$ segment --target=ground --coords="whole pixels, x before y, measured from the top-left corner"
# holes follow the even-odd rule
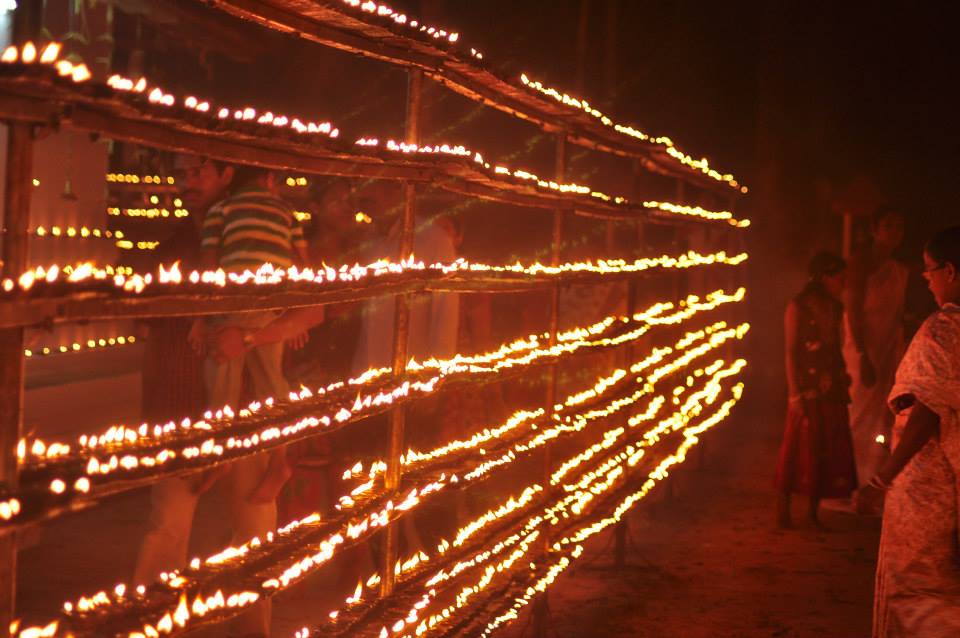
[[[632,546],[625,569],[612,569],[608,533],[590,543],[586,556],[551,589],[552,633],[560,637],[682,636],[692,638],[816,637],[845,638],[869,636],[873,577],[879,521],[834,511],[824,512],[825,532],[804,523],[801,503],[796,503],[797,528],[781,532],[774,527],[772,477],[781,426],[777,406],[755,399],[740,411],[737,422],[722,426],[707,436],[703,465],[695,453],[673,478],[671,499],[656,494],[630,515]],[[148,509],[148,493],[142,490],[119,496],[99,508],[66,517],[45,528],[42,536],[26,535],[19,562],[18,609],[27,619],[37,621],[52,614],[62,601],[112,586],[129,575]],[[57,435],[79,426],[126,418],[112,397],[137,394],[137,374],[89,381],[73,386],[37,388],[27,393],[35,421],[56,425]],[[310,617],[326,613],[330,607],[316,601],[330,598],[332,582],[311,582],[287,594],[275,606],[275,636],[287,638]],[[216,507],[201,507],[196,524],[207,540],[195,542],[192,555],[203,555],[226,536]],[[531,633],[525,616],[504,633],[511,638]],[[66,412],[82,395],[90,403],[89,412]]]
[[[804,503],[794,503],[796,528],[782,531],[774,527],[772,477],[780,428],[744,419],[707,439],[704,467],[698,468],[696,458],[676,476],[673,498],[641,506],[630,518],[632,545],[626,569],[613,569],[609,534],[592,542],[582,562],[562,577],[550,592],[551,632],[562,638],[630,636],[642,637],[681,636],[688,638],[804,638],[808,637],[855,638],[869,636],[876,551],[880,521],[831,510],[822,514],[826,532],[804,523]],[[532,633],[523,617],[509,633],[511,638]]]

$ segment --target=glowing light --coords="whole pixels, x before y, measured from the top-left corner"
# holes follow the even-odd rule
[[[175,178],[172,176],[148,175],[142,175],[130,173],[106,173],[106,181],[109,183],[134,184],[139,184],[166,185],[171,186],[175,184]],[[131,91],[133,86],[131,81]]]
[[[520,75],[520,82],[530,90],[536,93],[550,98],[571,108],[589,115],[605,126],[609,127],[622,135],[660,147],[672,158],[681,164],[710,178],[725,184],[746,194],[748,188],[741,186],[731,174],[723,174],[712,168],[706,158],[696,159],[676,148],[673,141],[668,137],[648,134],[631,126],[617,123],[583,99],[577,99],[532,79],[525,73]]]
[[[639,455],[637,446],[630,446],[583,476],[571,476],[563,486],[568,493],[559,492],[559,501],[542,515],[535,515],[522,538],[496,545],[490,556],[514,547],[499,564],[485,570],[481,580],[464,593],[461,606],[465,606],[475,593],[521,560],[537,536],[536,526],[562,517],[579,516],[587,510],[585,505],[622,482],[624,462],[628,464]],[[421,503],[423,497],[457,481],[457,477],[444,474],[430,484],[410,490],[401,498],[383,503],[375,500],[348,520],[312,553],[297,556],[275,576],[263,582],[264,591],[286,588],[328,562],[344,539],[359,539]],[[742,335],[743,329],[729,329],[722,321],[682,336],[675,347],[685,351],[674,360],[663,363],[666,351],[659,349],[630,367],[631,374],[645,373],[642,390],[691,362],[708,351],[723,345],[725,338]],[[188,606],[182,596],[168,611],[159,610],[152,627],[188,626],[192,619],[219,607],[215,596],[220,596],[219,608],[238,608],[257,600],[263,593],[256,591],[218,592],[207,599],[199,598]],[[204,561],[195,561],[190,569],[198,571],[204,563],[222,569],[224,565],[244,560],[253,552],[265,551],[279,538],[289,542],[320,524],[319,515],[312,516],[268,535],[265,539],[254,539],[240,548],[230,548]],[[542,489],[534,484],[517,498],[510,498],[502,505],[461,528],[452,542],[442,543],[437,550],[442,554],[462,545],[482,528],[533,504]],[[733,296],[717,293],[709,294],[706,301],[690,296],[673,315],[668,314],[673,304],[656,304],[648,310],[635,316],[652,325],[672,325],[697,312],[699,308],[718,304],[723,299],[742,297],[742,291]],[[679,420],[672,417],[661,421],[657,427],[685,428],[692,432],[704,424],[692,425],[691,417],[699,415],[704,402],[711,402],[715,392],[698,390],[676,413],[684,416]],[[590,399],[591,393],[605,393],[627,377],[621,372],[615,372],[598,380],[591,391],[577,393],[562,401],[563,406],[573,406]],[[557,336],[559,345],[580,339],[603,341],[603,327],[619,323],[602,321],[599,328],[577,328]],[[593,408],[582,414],[574,414],[556,426],[557,434],[575,432],[582,419],[601,418],[612,412]],[[563,465],[564,475],[570,475],[572,469],[589,461],[597,454],[612,448],[610,433],[605,433],[602,445],[588,448],[588,456],[581,456]],[[134,439],[137,433],[120,427],[113,430],[102,444],[110,444],[110,450],[118,449],[115,443]],[[482,557],[442,573],[438,582],[443,582],[488,559]],[[401,628],[412,628],[415,620],[422,617],[430,600],[424,598],[414,608]],[[122,464],[114,454],[107,462],[90,462],[87,473],[100,474],[103,468],[117,467]],[[430,559],[427,555],[417,555],[398,565],[399,575]],[[168,575],[165,580],[170,587],[182,588],[195,576],[185,574]],[[716,380],[725,375],[722,367],[712,365],[701,369]],[[607,408],[618,411],[630,404],[616,398]],[[360,584],[347,604],[358,602],[364,593]],[[364,466],[359,463],[350,468],[349,477],[361,475]],[[649,432],[641,438],[641,445],[652,445],[660,439],[649,439]],[[78,609],[101,604],[80,599]],[[46,452],[49,446],[33,444],[33,452]],[[522,440],[508,440],[504,442],[518,450]],[[374,486],[367,480],[361,492],[365,493]],[[519,348],[535,348],[536,340]],[[378,580],[372,577],[366,581],[374,586]],[[80,442],[85,448],[92,442],[88,439]],[[512,356],[518,351],[508,349],[506,356]],[[304,390],[294,396],[310,396]],[[88,600],[102,601],[100,594]],[[702,377],[697,370],[690,378]],[[661,473],[669,466],[661,464]],[[531,427],[532,434],[540,432]],[[370,469],[379,468],[375,462]]]
[[[486,632],[509,620],[583,553],[582,541],[616,521],[680,463],[702,433],[724,420],[742,393],[742,382],[728,388],[747,363],[743,360],[707,359],[707,355],[745,335],[749,325],[715,321],[600,377],[594,383],[548,406],[514,413],[508,420],[426,451],[410,450],[400,458],[410,484],[388,494],[381,479],[387,468],[385,460],[354,464],[343,476],[350,481],[329,521],[315,513],[243,544],[227,548],[161,578],[162,597],[139,585],[129,597],[126,584],[63,604],[64,613],[126,614],[135,624],[122,630],[131,638],[155,637],[185,629],[211,613],[230,615],[299,582],[326,565],[348,543],[365,539],[450,486],[476,482],[563,437],[577,444],[540,484],[530,484],[459,528],[430,554],[421,551],[389,567],[400,581],[409,574],[429,572],[424,593],[381,629],[381,636],[421,636],[483,600],[479,594],[530,566],[531,585],[485,628]],[[63,505],[73,497],[88,501],[111,480],[160,474],[162,467],[201,468],[346,423],[397,403],[434,394],[447,382],[491,378],[503,371],[562,360],[567,355],[635,343],[659,326],[677,326],[701,312],[743,299],[743,290],[662,302],[632,316],[613,316],[554,335],[531,335],[487,352],[410,362],[406,375],[394,377],[384,368],[317,388],[302,387],[286,397],[262,398],[244,407],[221,406],[201,416],[163,424],[117,425],[69,443],[19,440],[16,453],[23,467],[45,467],[41,484],[32,486],[48,501]],[[2,282],[4,293],[35,296],[94,288],[124,295],[174,291],[269,286],[311,290],[407,275],[414,283],[489,277],[491,273],[539,283],[578,274],[615,275],[743,263],[747,255],[687,253],[634,260],[603,260],[546,266],[542,264],[425,263],[414,259],[330,268],[280,270],[264,266],[253,273],[181,272],[178,263],[144,274],[127,267],[80,265],[39,267]],[[217,126],[244,131],[281,129],[333,139],[340,134],[330,123],[307,122],[253,107],[214,107],[194,95],[179,99],[144,80],[114,75],[106,83],[115,94],[136,93],[136,107],[156,111],[178,105],[203,115]],[[479,154],[453,144],[415,145],[363,137],[357,147],[438,159],[444,164],[473,163],[494,178],[628,207],[636,204],[582,185],[545,180],[526,170],[491,165]],[[678,150],[671,140],[618,124],[587,103],[522,77],[529,88],[589,114],[615,131],[662,148],[668,157],[736,189],[737,180]],[[52,82],[86,82],[91,76],[86,66],[59,59],[60,44],[38,48],[31,43],[3,51],[2,62],[51,65],[29,73],[46,73]],[[418,39],[452,45],[460,35],[412,19],[372,0],[342,0],[348,6],[407,30]],[[133,240],[110,230],[57,225],[32,231],[36,237],[112,239],[122,249],[154,250],[158,242]],[[652,200],[635,206],[670,215],[711,220],[741,228],[750,224],[728,212]],[[135,336],[115,336],[25,350],[25,356],[134,344]],[[189,215],[178,199],[170,210],[153,194],[148,209],[110,208],[108,214],[159,219]],[[107,183],[167,187],[174,178],[111,172]],[[608,502],[643,460],[643,485],[609,511]],[[381,574],[358,581],[346,605],[368,605]],[[56,621],[18,631],[21,638],[49,638],[60,634]],[[0,520],[9,521],[20,515],[24,495],[0,501]],[[211,574],[238,574],[250,564],[269,565],[254,578],[210,580]],[[553,546],[545,556],[537,552],[548,529]],[[505,521],[511,523],[489,538],[479,533]],[[307,177],[289,176],[288,187],[308,186]],[[456,474],[436,469],[456,460]],[[357,224],[373,222],[364,212],[355,213]],[[297,212],[298,221],[310,220],[308,212]],[[475,61],[484,56],[471,48]],[[304,627],[297,638],[312,634]]]
[[[131,345],[137,343],[137,337],[133,335],[124,336],[120,335],[97,339],[90,339],[84,342],[76,342],[54,346],[47,346],[46,351],[42,350],[38,351],[29,349],[24,349],[24,355],[28,357],[79,352],[91,350]]]
[[[189,211],[181,207],[177,207],[171,210],[165,207],[137,208],[130,208],[108,207],[107,210],[108,215],[115,216],[137,217],[154,219],[159,218],[167,218],[172,216],[175,218],[184,218],[189,216]]]
[[[563,487],[571,493],[540,515],[535,515],[521,532],[499,542],[470,559],[463,559],[452,567],[445,567],[426,583],[431,592],[412,608],[405,619],[405,626],[415,622],[419,613],[433,598],[433,588],[473,568],[518,542],[544,521],[557,520],[563,511],[563,518],[582,515],[586,503],[623,481],[622,465],[626,461],[631,463],[643,453],[633,444],[603,463],[598,469],[573,480]],[[654,430],[662,429],[663,422],[678,427],[688,427],[689,438],[725,418],[730,406],[729,401],[718,414],[692,426],[692,418],[702,413],[704,403],[712,403],[720,390],[719,382],[738,373],[745,363],[741,360],[724,369],[721,364],[712,364],[701,370],[713,375],[711,381],[701,390],[697,392],[672,416],[659,423]],[[538,486],[531,486],[517,499],[510,498],[500,509],[490,511],[461,528],[454,542],[442,541],[437,552],[442,554],[454,547],[460,546],[475,533],[487,525],[531,504],[535,495],[542,490]],[[446,608],[427,623],[430,627],[439,622],[439,617],[450,618],[475,593],[486,586],[494,576],[506,570],[506,562],[485,570],[482,580],[475,586],[462,589],[457,597],[457,604]],[[612,448],[612,441],[624,432],[622,426],[604,433],[601,444],[596,444],[562,465],[564,474],[588,461],[598,453]],[[632,419],[632,427],[649,420],[655,414],[647,410],[638,414],[642,419]],[[659,361],[656,356],[634,365],[631,369],[642,370]],[[649,432],[643,435],[640,445],[651,445],[661,439],[649,439]],[[619,398],[610,405],[620,410],[626,405]],[[710,349],[722,346],[722,341],[711,339]],[[522,554],[536,536],[527,536]],[[675,362],[669,369],[673,371],[683,368]],[[603,410],[594,410],[586,414],[601,412],[608,415],[613,413]],[[355,466],[350,471],[351,476],[361,469]],[[680,363],[689,363],[689,358],[681,357]],[[690,345],[694,343],[689,337],[684,337]],[[604,379],[596,385],[602,388]],[[662,463],[658,470],[663,470],[666,466]],[[704,336],[718,332],[711,332],[704,332]],[[508,562],[515,562],[516,554]],[[595,482],[605,476],[602,483]],[[417,636],[422,633],[418,627]]]
[[[29,64],[35,62],[37,57],[37,51],[33,42],[28,41],[22,46],[21,53],[21,59],[23,63]]]
[[[222,270],[191,273],[190,280],[220,288],[238,285],[275,286],[288,282],[321,286],[335,282],[355,282],[387,275],[398,275],[407,272],[431,272],[438,276],[460,273],[500,273],[541,278],[558,277],[569,274],[584,274],[589,273],[601,275],[638,273],[658,269],[670,270],[723,264],[733,266],[743,263],[748,258],[745,253],[729,256],[724,251],[708,254],[690,251],[680,255],[637,259],[632,262],[621,260],[607,260],[565,263],[558,266],[547,266],[538,262],[533,264],[494,265],[469,262],[463,259],[447,264],[426,264],[410,258],[399,262],[381,260],[365,266],[342,267],[338,270],[327,267],[320,269],[302,268],[278,269],[266,263],[255,272],[227,273]],[[66,283],[80,284],[93,280],[105,280],[112,277],[115,287],[128,292],[140,293],[156,283],[153,275],[114,273],[110,267],[98,268],[89,262],[75,266],[57,267],[57,277],[47,278],[49,283],[63,280],[66,273]],[[124,239],[116,243],[124,248],[155,249],[158,242],[134,242]],[[17,281],[22,290],[29,290],[37,276],[31,271],[27,271]],[[63,230],[55,225],[49,233],[59,237]]]
[[[83,239],[94,238],[112,238],[121,239],[125,236],[121,230],[113,231],[108,229],[90,228],[84,226],[79,228],[71,226],[63,228],[56,226],[50,228],[49,230],[43,226],[39,226],[27,232],[38,237],[51,237]]]

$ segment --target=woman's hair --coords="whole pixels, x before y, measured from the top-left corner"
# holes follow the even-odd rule
[[[958,270],[960,270],[960,225],[955,225],[936,232],[927,243],[924,250],[929,256],[940,264],[950,263]]]
[[[820,251],[813,256],[808,265],[808,273],[811,279],[818,282],[823,277],[837,274],[846,268],[846,263],[844,259],[835,253],[828,251]]]

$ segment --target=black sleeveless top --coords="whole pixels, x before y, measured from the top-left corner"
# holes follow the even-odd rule
[[[798,343],[795,357],[799,390],[805,392],[814,391],[820,398],[849,404],[850,377],[847,373],[842,353],[843,333],[843,305],[824,291],[818,285],[810,283],[794,299],[797,309],[797,319]]]

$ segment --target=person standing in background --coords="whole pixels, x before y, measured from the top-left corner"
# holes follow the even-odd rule
[[[193,320],[183,317],[149,319],[145,322],[149,331],[145,346],[142,380],[142,418],[144,422],[154,424],[196,415],[206,409],[202,369],[203,359],[194,352],[186,340]],[[226,196],[233,176],[233,168],[209,159],[193,156],[180,156],[176,163],[176,183],[181,185],[180,197],[190,214],[187,218],[175,220],[173,234],[161,243],[156,252],[157,263],[168,266],[178,262],[181,271],[186,272],[200,268],[200,231],[208,209]]]
[[[230,195],[210,209],[204,221],[202,232],[202,259],[205,269],[221,268],[230,273],[254,272],[266,263],[283,270],[307,262],[307,249],[302,227],[293,214],[293,208],[275,194],[273,173],[256,167],[240,166],[236,169]],[[238,359],[223,360],[212,356],[207,358],[205,368],[209,406],[215,410],[227,405],[238,409],[241,396],[244,370],[249,373],[255,396],[260,399],[268,397],[284,397],[289,388],[282,370],[283,343],[274,343],[253,348]],[[261,506],[275,507],[274,500],[289,474],[281,455],[276,454],[266,475],[261,473],[262,484],[242,487],[251,490],[243,499]],[[255,330],[271,322],[277,315],[272,312],[254,312],[212,318],[212,328],[237,327],[248,330]],[[190,337],[192,344],[199,350],[206,349],[207,321],[196,319]],[[258,459],[254,457],[236,462],[237,467]]]
[[[255,271],[266,263],[282,269],[304,264],[307,258],[303,231],[289,204],[275,195],[274,173],[256,167],[239,166],[235,169],[230,196],[212,207],[204,220],[201,236],[203,264],[205,268],[222,268],[229,273]],[[286,461],[286,446],[238,459],[228,465],[223,478],[231,515],[233,536],[230,543],[235,546],[274,530],[277,525],[276,496],[292,472]],[[285,397],[289,387],[282,370],[283,343],[272,343],[252,348],[239,358],[226,360],[211,356],[204,363],[209,406],[216,410],[226,405],[238,408],[241,397],[243,374],[248,371],[256,398]],[[266,601],[256,605],[234,621],[234,627],[244,636],[268,637],[270,626],[270,603]],[[232,326],[252,331],[270,323],[277,315],[272,312],[251,312],[214,317],[210,322],[210,329]],[[193,347],[204,350],[207,340],[207,322],[200,320],[194,322],[190,337]]]
[[[432,292],[412,297],[410,304],[410,317],[408,339],[408,358],[423,360],[429,357],[447,358],[456,353],[459,319],[459,294],[450,292]],[[359,342],[354,358],[353,372],[359,374],[370,368],[390,366],[392,359],[394,298],[383,297],[366,301]],[[427,264],[439,263],[450,264],[458,258],[450,233],[435,221],[435,219],[420,224],[415,233],[413,251],[416,259]],[[386,238],[374,245],[364,260],[369,263],[384,257],[393,257],[396,253],[401,227],[399,218],[393,225]]]
[[[188,316],[148,319],[142,371],[142,392],[141,419],[147,424],[160,424],[186,417],[196,418],[207,408],[203,371],[204,359],[187,343],[192,321]],[[186,564],[190,528],[199,495],[205,483],[203,474],[180,478],[165,479],[153,485],[151,492],[151,510],[146,534],[139,551],[134,570],[134,583],[152,582],[161,572],[181,567]],[[177,261],[184,272],[200,268],[200,231],[208,209],[226,196],[233,177],[234,168],[209,159],[191,156],[177,158],[176,182],[181,188],[180,195],[190,216],[178,221],[173,236],[161,243],[158,252],[159,263],[168,266]]]
[[[895,259],[894,255],[904,238],[904,217],[897,209],[881,207],[871,219],[871,245],[852,259],[844,300],[847,326],[844,353],[847,368],[852,378],[850,416],[851,430],[858,475],[862,481],[873,475],[886,457],[893,419],[886,402],[898,364],[905,348],[904,327],[905,299],[909,275],[907,267]]]
[[[840,301],[844,288],[845,263],[838,255],[820,251],[811,261],[809,267],[810,281],[787,307],[784,318],[786,375],[789,397],[785,431],[780,451],[775,481],[779,496],[777,512],[777,523],[782,529],[791,526],[790,499],[792,493],[802,493],[809,497],[809,520],[819,527],[818,511],[821,498],[848,498],[857,486],[847,412],[849,378],[845,369],[841,348],[843,341],[843,309]]]

